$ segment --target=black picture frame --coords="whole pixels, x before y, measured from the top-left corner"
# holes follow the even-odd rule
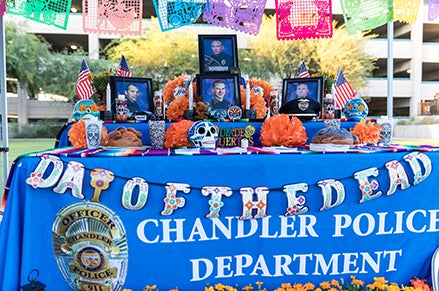
[[[308,99],[313,99],[317,101],[321,104],[323,99],[324,89],[324,82],[323,77],[313,77],[311,78],[297,78],[283,79],[282,101],[282,105],[286,104],[287,102],[298,98],[296,91],[297,88],[300,84],[302,88],[302,84],[308,87],[309,92],[307,95]]]
[[[236,34],[231,35],[226,34],[222,35],[198,35],[199,57],[199,66],[200,74],[205,74],[220,73],[218,74],[230,73],[234,71],[239,67],[238,62],[238,57],[237,38]],[[215,51],[222,55],[220,57],[216,56],[212,48],[212,45],[216,46]],[[222,49],[218,47],[218,41],[224,47]]]
[[[237,106],[241,107],[240,88],[240,76],[237,74],[197,74],[196,77],[197,91],[199,95],[203,97],[203,101],[207,106],[209,111],[211,101],[214,99],[213,86],[217,81],[223,81],[226,89],[224,100],[228,102],[230,106]]]
[[[154,112],[153,95],[153,85],[152,78],[123,77],[115,76],[110,76],[111,100],[111,109],[114,114],[116,111],[116,101],[119,95],[123,95],[128,99],[125,91],[127,87],[133,85],[138,88],[139,95],[136,102],[138,106],[138,108],[131,110],[129,105],[128,109],[131,111],[126,115],[130,118],[132,118],[132,113],[137,112]]]

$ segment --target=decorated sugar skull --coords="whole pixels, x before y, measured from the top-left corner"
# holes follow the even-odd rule
[[[76,103],[74,107],[72,116],[73,120],[78,121],[84,118],[90,118],[91,116],[94,118],[100,118],[100,113],[97,104],[92,100],[81,100]]]
[[[193,147],[197,147],[203,149],[215,149],[216,145],[216,142],[218,138],[218,131],[216,127],[210,122],[200,120],[191,125],[187,132],[188,140],[189,144]]]
[[[344,108],[344,113],[347,119],[351,121],[359,121],[368,116],[368,107],[366,103],[363,99],[357,97],[352,99],[347,102]]]
[[[386,122],[381,124],[380,140],[380,144],[381,143],[385,145],[390,145],[392,141],[392,126],[390,122]]]
[[[263,97],[264,93],[264,91],[262,87],[258,86],[254,86],[252,89],[255,94],[258,95],[258,94]]]

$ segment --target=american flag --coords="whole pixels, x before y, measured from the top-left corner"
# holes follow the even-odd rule
[[[120,61],[119,66],[116,73],[116,76],[127,77],[131,77],[131,73],[129,69],[125,58],[124,55],[122,55]]]
[[[336,79],[335,86],[335,107],[339,109],[343,109],[346,104],[351,98],[355,96],[355,92],[351,86],[345,78],[341,69],[338,72]]]
[[[91,86],[92,82],[90,78],[90,71],[86,62],[85,59],[83,59],[80,70],[78,75],[78,79],[76,85],[76,93],[79,98],[79,99],[83,100],[88,99],[93,95],[94,91],[93,87]]]
[[[310,76],[310,75],[308,71],[304,61],[303,60],[300,66],[298,77],[299,78],[309,78]]]

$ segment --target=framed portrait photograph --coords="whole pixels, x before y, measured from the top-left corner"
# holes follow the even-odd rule
[[[323,77],[314,77],[312,78],[301,78],[283,79],[282,104],[285,104],[289,101],[302,98],[307,98],[317,100],[321,105],[323,96]]]
[[[230,73],[234,68],[238,68],[238,60],[237,39],[237,35],[198,35],[199,55],[199,60],[200,74],[211,73]]]
[[[227,111],[230,106],[241,106],[239,90],[239,75],[235,74],[200,74],[196,76],[197,88],[197,92],[203,96],[203,101],[207,106],[206,115],[213,117],[216,111],[221,110]]]
[[[128,110],[127,115],[128,119],[133,117],[133,113],[145,111],[154,112],[152,82],[152,78],[144,78],[126,77],[110,76],[111,100],[111,108],[112,112],[116,112],[116,100],[120,95],[124,96],[127,101],[127,108]]]

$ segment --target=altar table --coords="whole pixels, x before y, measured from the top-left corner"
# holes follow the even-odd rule
[[[109,123],[104,123],[104,125],[107,129],[108,132],[115,130],[118,126],[131,127],[142,133],[142,144],[149,145],[150,143],[149,127],[147,122],[111,122]],[[220,128],[223,132],[235,128],[244,128],[247,126],[252,126],[255,128],[255,132],[252,138],[256,146],[260,146],[260,128],[263,122],[212,122]],[[72,125],[72,123],[66,123],[57,136],[55,147],[62,147],[71,145],[71,144],[68,138],[68,132]],[[310,121],[302,123],[305,128],[309,143],[313,135],[325,126],[323,122]],[[357,122],[349,121],[341,121],[341,127],[348,130],[354,126]],[[166,123],[166,129],[171,124],[170,122]]]
[[[332,279],[350,281],[350,275],[371,284],[374,277],[384,277],[391,282],[408,285],[411,278],[430,279],[430,260],[439,243],[439,200],[437,189],[439,182],[439,148],[431,146],[391,146],[387,147],[354,147],[342,153],[315,153],[304,147],[293,149],[250,147],[247,152],[239,149],[224,151],[202,151],[152,150],[147,147],[118,149],[78,150],[68,146],[25,155],[16,160],[8,184],[4,214],[0,229],[0,290],[16,290],[28,283],[27,276],[33,268],[39,271],[39,281],[47,285],[46,290],[71,290],[63,276],[87,278],[76,281],[92,290],[106,290],[99,280],[108,279],[134,291],[156,284],[160,290],[202,291],[207,284],[219,283],[241,287],[259,281],[264,282],[262,287],[273,290],[283,283],[310,282],[315,284]]]

